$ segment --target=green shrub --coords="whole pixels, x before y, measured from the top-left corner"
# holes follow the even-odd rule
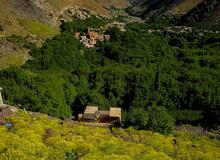
[[[147,129],[158,132],[165,134],[169,134],[169,133],[173,132],[174,128],[174,120],[167,112],[165,107],[161,107],[154,105],[153,106],[148,108],[147,110],[149,118],[148,121]]]
[[[133,126],[137,129],[145,129],[153,131],[158,132],[165,134],[169,134],[169,133],[173,132],[174,128],[174,119],[167,113],[166,108],[154,105],[149,107],[146,110],[142,108],[137,108],[131,109],[128,115],[127,120],[128,125],[132,125]]]

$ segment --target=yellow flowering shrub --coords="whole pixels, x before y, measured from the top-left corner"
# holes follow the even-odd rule
[[[64,121],[60,124],[61,120],[36,113],[31,113],[25,114],[20,110],[15,117],[7,117],[7,121],[13,124],[11,127],[1,126],[0,124],[0,160],[71,160],[77,159],[88,160],[139,160],[216,160],[220,159],[220,141],[215,138],[216,134],[210,134],[204,136],[194,133],[177,132],[172,135],[161,135],[161,134],[148,131],[137,131],[132,128],[124,129],[120,129],[114,128],[112,133],[107,127],[88,126],[82,123],[70,121]]]

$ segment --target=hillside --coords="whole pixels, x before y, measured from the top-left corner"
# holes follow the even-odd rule
[[[131,7],[129,12],[131,15],[140,16],[143,18],[150,18],[150,17],[159,15],[164,14],[174,15],[181,14],[185,14],[189,11],[194,7],[198,5],[201,1],[202,0],[152,0],[154,1],[146,0],[134,0],[130,3],[134,6],[132,7]]]
[[[2,0],[0,3],[0,35],[13,35],[11,34],[20,35],[25,35],[30,33],[26,30],[36,28],[40,28],[42,32],[43,32],[43,28],[41,29],[41,26],[44,25],[47,27],[51,28],[51,32],[59,23],[60,17],[65,17],[66,12],[65,14],[64,10],[68,10],[68,8],[72,6],[76,6],[80,8],[85,8],[98,14],[105,16],[110,17],[109,10],[108,10],[111,6],[115,6],[117,8],[125,8],[129,5],[127,0],[119,0],[121,1],[111,0],[104,1],[102,0],[65,0],[21,0],[17,1],[11,0]],[[37,22],[34,25],[32,22],[33,20]],[[28,25],[28,28],[25,27]]]
[[[27,48],[18,45],[20,44],[10,42],[1,37],[7,37],[13,35],[20,36],[31,42],[37,43],[37,45],[41,45],[43,41],[58,34],[61,21],[71,21],[72,17],[84,18],[91,14],[94,15],[100,15],[104,17],[112,18],[114,14],[127,16],[127,22],[140,22],[140,20],[133,17],[128,17],[125,13],[124,9],[130,5],[128,0],[21,0],[17,1],[11,0],[0,0],[0,38],[2,49],[0,46],[0,60],[1,64],[0,68],[5,68],[11,65],[19,65],[24,63],[27,59]],[[184,15],[182,19],[182,24],[193,22],[203,21],[214,23],[219,21],[220,16],[218,3],[214,8],[211,8],[210,13],[206,13],[206,9],[213,6],[209,4],[204,8],[204,0],[155,0],[151,1],[147,0],[133,0],[129,2],[133,5],[128,10],[131,15],[139,16],[145,19],[153,16],[164,15],[174,16],[179,14]],[[23,49],[17,51],[13,49],[14,45]],[[5,53],[5,48],[9,49]],[[7,47],[3,45],[7,43]]]
[[[200,22],[206,23],[210,22],[214,24],[215,23],[220,21],[220,4],[218,0],[212,0],[214,1],[206,0],[200,3],[186,14],[182,17],[182,22],[195,22],[193,23]]]
[[[140,18],[128,20],[124,8],[129,7],[128,0],[19,0],[1,0],[0,5],[0,36],[0,160],[82,160],[86,159],[97,160],[137,160],[220,160],[220,80],[220,31],[218,25],[204,26],[197,22],[209,21],[215,22],[219,13],[216,7],[216,1],[205,2],[197,0],[187,4],[188,0],[135,0],[131,1],[132,6],[127,10],[139,14],[143,19],[153,17],[146,23],[138,23]],[[186,26],[192,22],[196,22],[191,26]],[[180,21],[183,26],[178,26]],[[111,123],[103,124],[102,121]],[[165,19],[164,15],[170,17]]]
[[[34,3],[34,1],[27,1],[23,0],[19,1],[7,0],[2,0],[0,3],[0,20],[1,30],[0,35],[3,35],[2,36],[15,34],[16,35],[20,35],[35,34],[41,36],[47,36],[47,35],[43,29],[48,28],[46,32],[48,31],[52,33],[53,33],[54,28],[55,26],[53,21],[52,20],[45,11],[40,5]],[[48,25],[53,25],[51,26]]]
[[[122,108],[125,114],[124,119],[126,126],[132,126],[138,129],[144,129],[156,131],[163,133],[170,133],[176,124],[189,124],[200,125],[207,128],[219,128],[220,123],[218,105],[220,101],[218,94],[220,88],[219,81],[219,31],[203,32],[188,28],[180,28],[174,27],[166,30],[162,27],[154,32],[149,32],[152,30],[150,24],[138,24],[136,23],[127,25],[123,31],[115,27],[107,29],[105,33],[111,39],[105,40],[104,38],[97,43],[94,48],[86,48],[82,39],[91,40],[87,33],[88,27],[94,28],[97,34],[99,28],[105,24],[105,21],[99,19],[91,16],[88,20],[75,20],[64,23],[61,27],[61,33],[52,38],[47,40],[42,46],[33,46],[29,43],[30,49],[31,59],[21,67],[15,67],[0,71],[0,85],[4,90],[5,99],[9,104],[25,106],[31,111],[35,111],[62,118],[73,116],[77,119],[78,114],[82,113],[86,105],[96,105],[103,109],[108,109],[112,106],[116,106]],[[79,32],[78,40],[74,35]],[[154,116],[158,114],[161,116]]]
[[[4,69],[10,67],[10,65],[14,65],[16,66],[24,64],[24,62],[30,58],[30,55],[28,54],[28,50],[20,44],[16,43],[15,43],[4,38],[1,38],[0,41],[0,69]]]
[[[180,1],[176,3],[175,4],[170,6],[170,7],[165,13],[165,14],[172,15],[176,15],[180,14],[183,15],[189,12],[192,8],[196,7],[199,3],[203,1],[204,0],[184,0]]]
[[[136,131],[131,128],[127,129],[115,128],[111,132],[108,127],[97,127],[94,125],[87,125],[83,123],[75,122],[68,120],[61,121],[60,119],[49,117],[40,113],[28,112],[25,113],[23,110],[18,110],[16,114],[9,117],[5,117],[8,123],[1,123],[0,128],[0,160],[40,160],[79,160],[93,160],[98,159],[107,160],[111,159],[118,160],[175,160],[190,159],[213,160],[218,160],[220,157],[220,143],[218,135],[211,133],[203,132],[201,129],[187,126],[171,135],[166,136],[148,131]],[[187,129],[190,131],[185,132]]]
[[[128,8],[128,13],[132,15],[141,17],[144,19],[148,19],[152,17],[161,16],[183,16],[182,21],[183,22],[188,23],[195,22],[193,23],[204,22],[211,22],[211,25],[212,24],[219,21],[219,2],[215,0],[162,0],[152,0],[154,1],[146,0],[135,0],[131,1],[132,6]]]
[[[0,69],[6,68],[12,65],[20,65],[25,63],[30,57],[28,54],[28,49],[16,42],[7,41],[7,37],[14,35],[19,36],[18,40],[19,39],[27,40],[28,41],[40,45],[48,38],[52,37],[59,33],[59,29],[60,21],[64,19],[64,20],[68,21],[74,16],[82,16],[85,12],[89,11],[93,14],[98,14],[102,16],[111,18],[110,10],[111,6],[115,6],[117,8],[125,8],[129,5],[127,0],[97,0],[44,0],[1,0],[0,3],[0,65]]]

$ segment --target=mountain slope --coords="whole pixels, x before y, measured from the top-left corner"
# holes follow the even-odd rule
[[[130,14],[135,16],[139,16],[145,19],[148,18],[146,19],[156,16],[167,16],[184,15],[183,17],[183,21],[188,22],[205,22],[203,21],[210,22],[218,22],[220,18],[220,4],[218,0],[132,0],[131,2],[132,6],[127,10]]]
[[[20,35],[33,34],[29,32],[27,26],[31,29],[35,28],[44,30],[46,26],[49,29],[51,29],[51,32],[53,32],[55,25],[55,21],[53,21],[53,18],[49,16],[49,11],[45,11],[50,8],[48,7],[43,8],[41,3],[35,3],[38,1],[24,0],[15,1],[13,0],[2,0],[0,3],[0,24],[1,28],[0,35],[10,35],[14,34],[16,35]],[[34,21],[37,23],[32,23]],[[52,26],[47,26],[50,25]],[[42,36],[44,35],[39,35]]]
[[[119,8],[125,8],[129,5],[127,0],[1,0],[0,3],[0,69],[9,67],[11,65],[15,65],[22,64],[26,61],[28,56],[27,51],[23,46],[19,46],[15,43],[7,41],[6,37],[13,35],[21,36],[25,39],[28,39],[35,43],[39,44],[46,39],[55,35],[59,33],[60,20],[64,19],[69,20],[74,15],[69,15],[70,9],[79,15],[89,10],[95,14],[99,14],[106,17],[111,17],[108,9],[112,6]]]
[[[0,35],[10,35],[12,34],[21,35],[26,33],[26,28],[19,21],[25,19],[33,21],[34,20],[40,23],[50,25],[51,28],[56,27],[59,23],[60,17],[64,14],[63,11],[68,9],[69,7],[74,6],[84,9],[84,8],[92,11],[95,13],[105,16],[110,16],[108,8],[112,6],[119,8],[125,8],[129,5],[127,0],[104,0],[106,1],[100,0],[17,0],[19,1],[11,0],[0,0]]]
[[[176,2],[176,0],[135,0],[130,3],[135,7],[130,8],[129,14],[136,16],[140,16],[144,18],[152,16],[160,13],[164,11],[167,7]]]
[[[165,13],[165,14],[176,15],[180,14],[182,15],[188,13],[191,9],[195,7],[204,0],[182,0],[175,4],[170,6],[170,7]]]
[[[215,22],[219,22],[220,20],[220,2],[217,0],[206,0],[201,3],[200,3],[186,14],[182,17],[182,21],[185,22],[210,22],[208,21]]]

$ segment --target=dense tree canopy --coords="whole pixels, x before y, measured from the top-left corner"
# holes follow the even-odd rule
[[[88,21],[82,22],[86,26],[81,28],[74,22],[67,23],[62,26],[64,31],[52,39],[47,40],[41,48],[33,49],[31,52],[33,58],[21,68],[8,69],[0,72],[0,85],[4,88],[6,100],[11,103],[16,104],[21,104],[31,110],[44,112],[54,116],[63,117],[70,116],[72,111],[75,116],[88,104],[93,105],[98,105],[101,109],[106,109],[111,106],[118,106],[123,108],[129,118],[129,124],[136,126],[137,129],[149,129],[165,133],[171,132],[173,122],[171,116],[175,119],[176,123],[191,123],[196,124],[200,123],[205,126],[218,128],[220,123],[219,120],[219,109],[220,99],[219,95],[220,89],[220,36],[215,34],[205,34],[204,38],[195,33],[190,34],[184,33],[158,33],[150,34],[146,32],[147,28],[144,24],[131,24],[127,26],[125,33],[116,28],[112,28],[106,32],[112,37],[110,41],[101,42],[97,44],[96,48],[90,49],[84,49],[74,37],[72,32],[77,31],[83,32],[86,27],[91,23]],[[97,23],[90,21],[96,26],[101,24]],[[212,123],[208,120],[212,116]],[[156,105],[161,107],[148,107]]]

